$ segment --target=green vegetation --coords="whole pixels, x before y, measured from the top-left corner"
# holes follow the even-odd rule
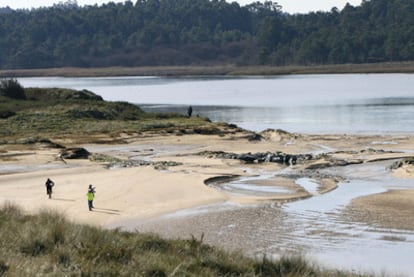
[[[348,4],[342,11],[333,7],[331,12],[288,15],[276,2],[266,1],[262,3],[258,1],[242,7],[238,3],[213,0],[138,0],[134,2],[78,7],[74,1],[67,1],[49,8],[22,10],[0,9],[0,69],[68,67],[82,67],[196,65],[298,65],[366,63],[414,61],[414,2],[410,0],[364,0],[360,6],[354,7]]]
[[[343,272],[322,270],[309,264],[302,257],[282,258],[277,261],[270,261],[265,258],[259,261],[244,257],[240,254],[228,253],[203,243],[202,239],[174,240],[165,240],[155,235],[149,234],[131,233],[118,230],[105,230],[95,227],[70,223],[60,214],[49,211],[43,211],[36,215],[26,215],[17,206],[6,204],[0,208],[0,276],[293,276],[332,276],[363,276]]]
[[[145,113],[136,105],[124,102],[113,102],[105,101],[99,96],[89,91],[84,90],[80,91],[57,88],[25,88],[24,93],[24,99],[18,99],[4,95],[0,95],[0,135],[2,139],[2,143],[29,140],[39,140],[38,138],[56,139],[75,138],[79,142],[91,141],[100,142],[116,141],[121,133],[133,135],[143,132],[171,133],[182,134],[187,133],[220,134],[227,127],[226,123],[222,125],[211,123],[208,119],[197,117],[187,117],[184,110],[183,115],[175,114],[159,114]],[[229,132],[235,129],[229,127]]]
[[[24,88],[20,85],[16,79],[3,79],[5,80],[0,80],[0,96],[4,96],[9,98],[25,100],[26,98],[25,91],[24,93]]]

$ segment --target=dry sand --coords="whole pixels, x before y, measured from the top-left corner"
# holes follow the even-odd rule
[[[37,145],[27,146],[4,145],[0,146],[0,203],[14,203],[24,208],[28,213],[34,213],[42,209],[52,209],[62,213],[75,222],[104,226],[108,226],[118,222],[149,218],[161,214],[211,203],[227,201],[246,203],[271,200],[284,201],[313,196],[293,182],[276,180],[273,185],[288,188],[291,192],[287,194],[272,195],[268,197],[239,195],[232,195],[205,185],[204,181],[210,177],[235,175],[242,176],[251,176],[280,171],[284,166],[277,164],[245,164],[237,160],[218,159],[196,154],[203,151],[222,151],[238,153],[274,151],[296,154],[331,152],[331,156],[338,160],[352,162],[364,162],[372,160],[399,158],[412,155],[410,153],[388,152],[403,149],[412,151],[414,139],[407,136],[300,135],[274,131],[263,132],[264,141],[250,141],[245,137],[245,133],[222,136],[210,135],[187,135],[183,136],[167,135],[157,135],[126,138],[129,143],[120,145],[75,145],[96,153],[102,153],[125,159],[135,158],[156,161],[174,161],[182,164],[162,170],[149,166],[107,169],[105,165],[87,160],[58,160],[59,149],[45,148]],[[381,217],[391,218],[401,214],[402,209],[412,212],[414,204],[414,190],[412,191],[392,191],[379,195],[370,196],[355,200],[350,209],[353,213],[355,219],[376,223],[380,222],[414,229],[412,225],[384,220],[376,218]],[[88,211],[86,194],[89,183],[95,186],[97,191],[94,203],[96,208],[92,212]],[[337,186],[334,179],[325,178],[319,189],[321,193],[328,193]],[[56,184],[52,200],[47,198],[44,183],[49,176]],[[322,164],[327,162],[323,157],[305,164],[290,166],[295,170],[300,171],[313,164]],[[397,176],[410,178],[414,176],[412,168],[404,168],[396,172]],[[406,217],[412,218],[408,211]],[[360,211],[368,211],[364,215]]]

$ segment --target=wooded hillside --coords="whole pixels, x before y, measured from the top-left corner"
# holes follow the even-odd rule
[[[414,60],[414,0],[364,0],[361,6],[355,7],[348,4],[343,10],[333,9],[329,12],[321,12],[298,15],[287,14],[276,2],[257,2],[244,6],[219,0],[140,0],[133,2],[79,7],[74,0],[47,8],[24,10],[0,9],[0,69],[65,67],[66,66],[87,67],[182,65],[220,65],[225,64],[248,65],[293,65],[388,62]]]

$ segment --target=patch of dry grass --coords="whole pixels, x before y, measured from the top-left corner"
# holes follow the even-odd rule
[[[94,227],[70,223],[60,214],[45,210],[36,215],[25,215],[17,206],[6,204],[0,208],[0,276],[161,276],[323,276],[364,276],[344,272],[323,270],[316,266],[311,264],[301,257],[283,257],[276,261],[271,261],[265,258],[258,260],[247,258],[239,254],[226,252],[203,243],[203,237],[186,240],[165,240],[155,235],[124,232],[119,230],[105,230]]]

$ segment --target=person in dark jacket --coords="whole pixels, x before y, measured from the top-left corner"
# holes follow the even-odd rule
[[[52,189],[55,184],[50,178],[48,178],[45,184],[46,188],[46,192],[49,197],[50,200],[52,196]]]

